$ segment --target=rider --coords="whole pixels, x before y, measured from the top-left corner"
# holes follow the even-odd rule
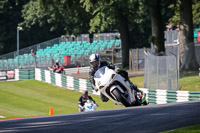
[[[88,95],[88,91],[86,89],[84,92],[83,90],[83,94],[79,97],[79,112],[83,112],[84,110],[84,105],[87,100],[92,100],[96,105],[96,103],[92,98],[92,97]]]
[[[141,92],[137,87],[137,86],[132,83],[129,79],[128,74],[126,71],[122,70],[121,70],[116,66],[109,62],[105,61],[100,61],[99,59],[99,55],[95,53],[95,54],[90,55],[89,60],[91,67],[90,66],[89,77],[90,81],[92,85],[92,87],[96,92],[97,90],[97,89],[95,85],[94,76],[95,72],[100,68],[104,66],[108,66],[107,67],[114,70],[123,77],[125,78],[125,80],[129,82],[131,86],[132,89],[136,90],[136,92]],[[103,102],[107,102],[109,99],[101,93],[100,92],[101,99]]]
[[[59,60],[56,60],[56,64],[55,67],[54,72],[59,73],[63,73],[64,70],[62,69],[64,69]]]

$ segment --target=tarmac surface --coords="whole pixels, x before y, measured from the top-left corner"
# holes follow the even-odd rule
[[[89,79],[89,72],[81,72],[83,73],[79,72],[79,74],[74,73],[68,74],[66,72],[66,75],[78,78],[85,79]],[[143,70],[137,71],[132,71],[128,70],[127,73],[128,71],[129,77],[141,76],[144,75],[144,71]]]
[[[112,110],[95,111],[91,112],[79,113],[68,114],[45,116],[19,119],[7,120],[0,120],[0,133],[22,133],[26,132],[31,133],[155,133],[160,132],[167,131],[179,128],[196,124],[200,124],[200,101],[189,102],[181,103],[176,103],[157,105],[152,105],[137,107],[132,107],[120,109]]]

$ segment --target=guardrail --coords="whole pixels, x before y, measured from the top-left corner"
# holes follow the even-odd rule
[[[33,70],[35,73],[35,80],[41,81],[61,87],[72,90],[81,92],[84,90],[88,90],[89,94],[100,95],[100,92],[94,92],[96,91],[92,90],[91,85],[89,80],[76,78],[73,77],[51,72],[49,70],[45,70],[37,68],[33,69],[28,71],[30,72],[24,72],[29,70],[17,69],[15,69],[16,80],[24,80],[28,77],[32,77],[30,76],[20,76],[21,74],[25,75],[26,74],[33,74]],[[177,102],[183,102],[187,101],[200,100],[200,91],[184,91],[162,90],[156,89],[158,90],[152,90],[144,88],[139,88],[146,93],[148,102],[151,104],[163,104]]]

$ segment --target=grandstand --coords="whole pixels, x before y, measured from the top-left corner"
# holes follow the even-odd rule
[[[98,53],[104,58],[113,62],[114,63],[119,63],[121,60],[121,45],[120,34],[118,33],[102,33],[98,34],[94,34],[93,38],[91,39],[89,38],[89,34],[83,34],[75,38],[76,37],[72,35],[70,36],[62,36],[58,38],[42,43],[20,50],[20,55],[15,57],[15,53],[16,52],[10,53],[14,55],[10,56],[6,55],[0,56],[1,60],[0,61],[0,70],[9,70],[17,68],[29,68],[37,66],[38,67],[42,67],[44,68],[50,66],[54,64],[55,60],[60,60],[63,65],[65,66],[69,65],[74,66],[78,65],[83,66],[87,66],[89,65],[88,60],[88,56],[93,53]],[[36,52],[36,56],[31,56],[30,49],[34,49]]]
[[[73,35],[68,36],[62,35],[61,37],[37,44],[27,48],[21,49],[19,52],[20,56],[17,56],[16,51],[11,53],[0,56],[0,70],[9,70],[17,68],[28,68],[39,67],[46,68],[53,65],[56,60],[60,60],[62,64],[66,67],[76,67],[77,65],[82,66],[89,66],[88,59],[89,55],[93,53],[100,53],[102,60],[107,60],[114,63],[120,63],[122,58],[121,41],[119,33],[93,33],[93,38],[89,38],[89,34],[82,34],[76,37]],[[173,44],[177,44],[178,35],[178,31],[172,31],[170,32],[165,32],[165,45]],[[196,42],[198,37],[198,32],[199,28],[194,29],[194,42]],[[32,57],[30,51],[32,49],[36,50],[36,58]]]

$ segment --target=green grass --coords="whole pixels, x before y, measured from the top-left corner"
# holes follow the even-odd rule
[[[70,90],[64,89],[45,83],[39,81],[29,80],[25,80],[27,81],[7,82],[0,82],[0,116],[4,116],[7,118],[13,118],[26,117],[35,116],[48,115],[50,107],[53,107],[54,114],[72,113],[77,112],[78,112],[78,100],[81,93]],[[100,97],[98,96],[93,96],[92,94],[93,99],[97,102],[99,106],[96,110],[101,110],[119,108],[123,108],[123,106],[117,105],[110,101],[106,103],[101,102]]]
[[[191,91],[200,91],[200,77],[198,76],[198,72],[196,71],[185,71],[187,72],[182,72],[180,75],[180,90]]]
[[[200,91],[200,77],[195,74],[195,76],[192,72],[192,74],[181,75],[180,78],[180,90],[189,91]],[[140,88],[144,88],[144,76],[137,76],[139,77],[133,77],[129,79]]]
[[[166,133],[200,133],[200,124],[198,124],[196,125],[190,126],[182,128],[176,129],[171,131],[163,132]]]
[[[132,77],[130,78],[131,82],[138,86],[140,88],[144,88],[144,76],[139,76],[135,77]]]
[[[27,81],[7,82],[0,82],[0,116],[4,116],[7,118],[14,118],[34,116],[48,115],[50,107],[53,107],[54,114],[73,113],[78,111],[78,99],[81,94],[80,92],[76,92],[71,90],[63,89],[43,82],[31,80],[25,80]],[[180,84],[181,90],[194,91],[200,91],[200,78],[192,73],[185,73],[180,76]],[[117,105],[110,101],[106,103],[102,102],[99,96],[92,95],[93,99],[97,102],[99,106],[97,110],[113,109],[118,108],[123,108],[123,106]],[[142,88],[144,87],[144,76],[132,77],[131,81],[139,87]]]

